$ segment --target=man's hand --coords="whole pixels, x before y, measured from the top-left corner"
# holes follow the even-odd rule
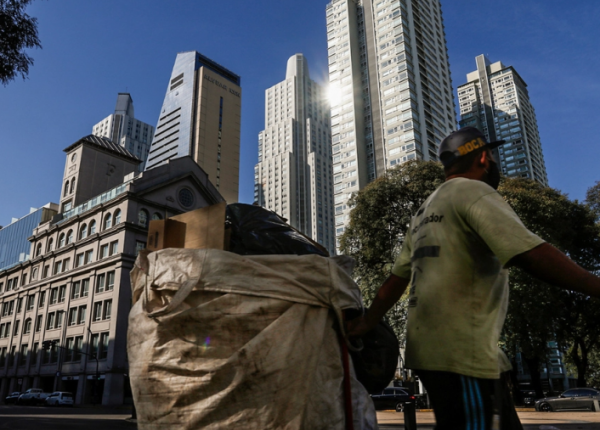
[[[395,275],[391,274],[382,285],[378,291],[376,296],[371,306],[365,315],[347,322],[346,329],[348,337],[359,337],[363,335],[374,328],[383,317],[388,310],[399,300],[409,283],[409,279],[402,278]]]
[[[346,322],[346,332],[348,337],[361,337],[368,332],[374,328],[370,327],[366,320],[366,316],[362,316]]]

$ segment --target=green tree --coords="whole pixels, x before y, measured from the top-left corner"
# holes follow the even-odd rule
[[[25,13],[25,8],[33,0],[0,0],[0,81],[5,86],[19,75],[25,79],[29,72],[29,66],[33,64],[33,59],[23,51],[26,48],[41,48],[37,28],[37,19],[32,17]]]
[[[600,320],[598,312],[598,301],[579,293],[552,287],[515,267],[510,269],[510,289],[508,313],[503,332],[503,338],[510,352],[520,351],[531,371],[532,381],[541,395],[539,376],[540,367],[547,362],[548,342],[556,339],[562,346],[571,346],[569,355],[578,368],[578,384],[585,385],[585,375],[589,368],[587,354],[600,340]],[[600,253],[598,227],[594,222],[594,216],[585,205],[569,200],[566,195],[531,180],[517,179],[507,179],[502,182],[499,191],[529,229],[564,252],[581,266],[592,271],[598,270]]]
[[[597,181],[594,186],[588,188],[586,195],[586,199],[585,201],[595,215],[597,221],[600,221],[600,181]]]
[[[389,274],[392,266],[400,250],[412,216],[429,195],[444,181],[444,173],[440,164],[432,162],[410,161],[387,171],[384,176],[374,181],[350,199],[348,203],[353,209],[350,215],[350,221],[341,239],[340,248],[343,254],[353,257],[356,261],[354,275],[361,290],[367,306],[371,303],[379,287]],[[393,328],[402,344],[405,336],[406,306],[405,300],[401,300],[385,317]]]

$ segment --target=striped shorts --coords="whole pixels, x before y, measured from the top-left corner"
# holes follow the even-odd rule
[[[508,374],[503,374],[500,380],[475,378],[450,372],[415,370],[426,389],[436,418],[436,430],[523,430],[514,406],[513,400],[507,385]]]

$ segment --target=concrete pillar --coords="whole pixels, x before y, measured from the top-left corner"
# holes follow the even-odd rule
[[[83,374],[79,374],[78,384],[77,387],[77,391],[75,395],[74,403],[78,405],[84,403],[84,398],[86,379],[86,375],[82,373]]]
[[[8,393],[8,378],[2,378],[0,384],[0,403],[4,403],[4,399],[7,397]]]
[[[7,391],[11,392],[18,391],[17,383],[17,379],[13,377],[14,378],[10,378],[9,386],[9,390]]]
[[[105,377],[104,390],[102,398],[102,405],[110,406],[119,405],[123,405],[124,381],[124,373],[107,373]]]

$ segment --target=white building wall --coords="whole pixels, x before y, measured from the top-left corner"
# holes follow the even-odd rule
[[[350,208],[346,204],[351,193],[359,190],[394,166],[412,159],[437,160],[437,148],[442,139],[456,127],[448,60],[439,0],[333,0],[327,7],[327,20],[330,85],[332,93],[331,108],[336,237],[341,236],[349,219]]]
[[[334,243],[332,206],[330,134],[329,127],[329,109],[323,89],[310,78],[306,61],[302,54],[297,54],[289,58],[285,80],[266,90],[265,95],[265,129],[259,133],[259,161],[255,168],[255,200],[258,204],[276,212],[287,219],[291,225],[321,244],[333,252],[335,248]]]

